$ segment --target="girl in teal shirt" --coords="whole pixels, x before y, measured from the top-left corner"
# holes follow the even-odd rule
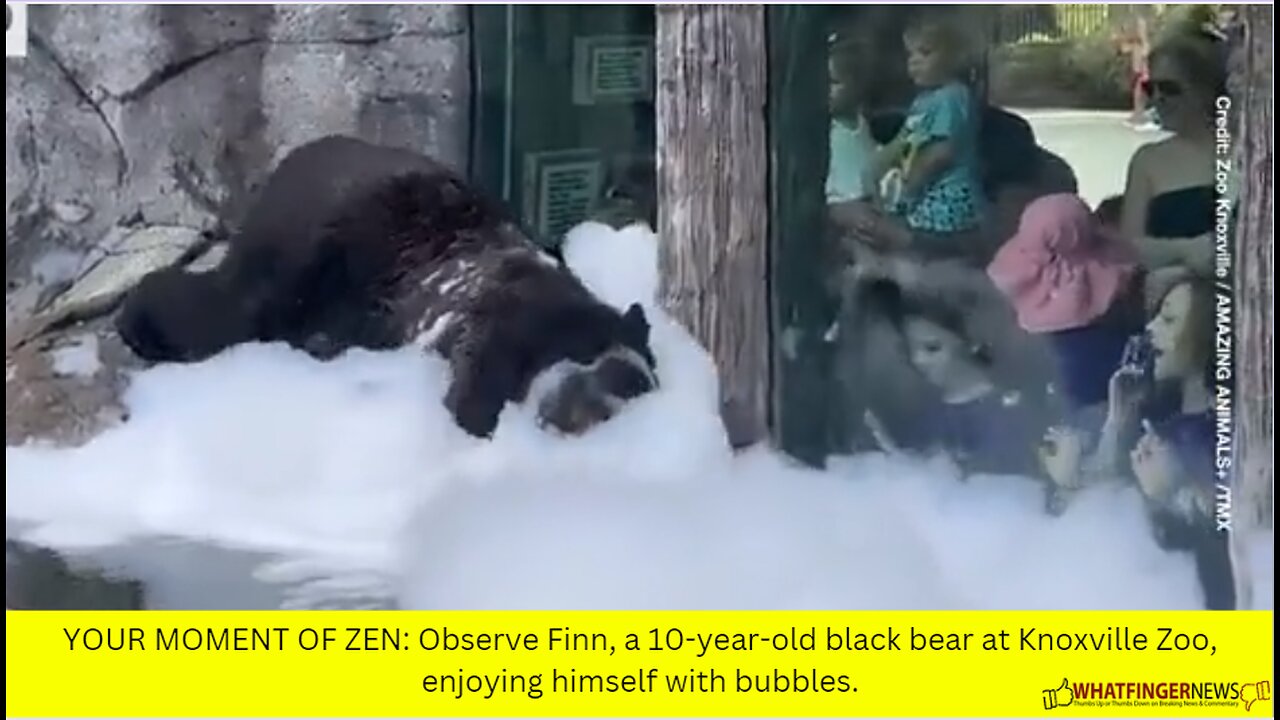
[[[910,107],[904,127],[897,137],[884,151],[882,161],[901,174],[901,191],[885,199],[889,211],[904,218],[912,230],[938,234],[963,232],[975,228],[980,220],[980,172],[977,148],[978,130],[972,93],[963,80],[967,67],[961,41],[949,27],[938,21],[926,21],[909,27],[904,36],[908,59],[908,73],[920,91]]]

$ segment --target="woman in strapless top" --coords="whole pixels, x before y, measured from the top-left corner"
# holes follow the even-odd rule
[[[1199,30],[1174,33],[1161,40],[1151,54],[1148,91],[1163,127],[1173,134],[1169,138],[1141,147],[1130,162],[1122,220],[1122,232],[1138,246],[1144,267],[1150,272],[1180,266],[1207,273],[1212,268],[1215,213],[1214,177],[1216,158],[1214,131],[1215,102],[1225,88],[1226,64],[1220,41],[1214,36]]]

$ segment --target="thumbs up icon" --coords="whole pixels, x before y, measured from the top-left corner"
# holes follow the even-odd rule
[[[1240,689],[1240,697],[1245,706],[1246,712],[1250,711],[1253,704],[1260,700],[1270,700],[1270,681],[1260,681],[1260,682],[1242,685]]]
[[[1047,690],[1043,691],[1043,701],[1045,710],[1051,710],[1060,707],[1066,707],[1071,705],[1074,701],[1074,693],[1068,686],[1068,680],[1064,678],[1062,684],[1059,688]]]

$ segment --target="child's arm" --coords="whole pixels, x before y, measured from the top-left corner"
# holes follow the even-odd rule
[[[940,139],[930,143],[918,150],[914,161],[908,169],[904,181],[904,193],[909,197],[915,197],[926,188],[940,175],[953,165],[955,158],[954,144],[948,139]]]
[[[906,131],[900,133],[893,140],[879,149],[874,156],[869,164],[867,172],[867,180],[877,194],[880,182],[891,168],[898,164],[908,147],[908,139]]]
[[[942,174],[959,161],[959,144],[962,140],[961,136],[967,134],[971,118],[971,100],[968,90],[958,85],[946,89],[933,92],[921,99],[919,110],[918,123],[914,129],[915,155],[906,169],[903,191],[908,198],[917,197]]]

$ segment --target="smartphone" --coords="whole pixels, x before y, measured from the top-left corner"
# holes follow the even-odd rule
[[[1138,370],[1144,382],[1151,377],[1154,363],[1154,353],[1149,335],[1144,332],[1132,336],[1127,342],[1122,355],[1121,366]]]

